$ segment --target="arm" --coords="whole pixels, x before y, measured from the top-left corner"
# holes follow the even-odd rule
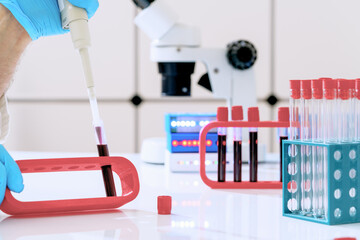
[[[67,32],[61,28],[60,15],[57,0],[0,0],[0,142],[3,143],[8,131],[8,119],[7,106],[5,94],[11,83],[17,65],[22,54],[31,41],[39,38],[45,36],[62,34]],[[3,146],[0,143],[0,204],[2,203],[5,193],[6,187],[15,192],[21,192],[24,188],[22,175],[18,166]],[[98,6],[98,0],[68,0],[76,6],[85,8],[90,16],[94,14]]]
[[[25,30],[18,22],[13,16],[9,10],[0,4],[0,96],[2,96],[8,88],[12,79],[14,73],[18,62],[21,55],[24,51],[27,46],[31,41],[31,38]]]

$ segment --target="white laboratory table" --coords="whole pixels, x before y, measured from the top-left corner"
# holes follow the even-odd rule
[[[64,215],[30,218],[16,218],[0,213],[0,240],[15,239],[126,239],[252,239],[333,239],[337,237],[356,237],[360,240],[360,224],[351,224],[335,226],[330,226],[293,219],[282,216],[282,207],[281,190],[212,190],[201,181],[199,174],[171,173],[162,165],[154,165],[142,163],[137,154],[125,154],[124,156],[131,160],[137,168],[140,179],[140,193],[134,201],[123,206],[118,210],[86,213],[76,215],[68,214]],[[31,200],[47,199],[64,197],[64,193],[79,194],[79,184],[83,195],[94,196],[104,194],[100,173],[96,176],[75,176],[79,181],[78,185],[69,177],[48,175],[28,174],[24,176],[25,184],[25,192],[17,196],[20,200],[25,195]],[[95,156],[94,154],[12,152],[15,159],[66,157]],[[157,195],[171,195],[173,199],[172,215],[157,215]],[[259,176],[275,177],[279,174],[275,165],[260,165],[259,170]],[[65,190],[58,186],[54,187],[54,182],[65,184]],[[38,184],[30,184],[33,180]],[[38,189],[35,185],[42,185]]]

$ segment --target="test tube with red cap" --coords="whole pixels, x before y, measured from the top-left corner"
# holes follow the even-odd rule
[[[223,128],[222,127],[218,128],[218,182],[225,182],[226,178],[226,138],[227,128]],[[217,110],[217,121],[228,121],[228,108],[226,107],[219,107]]]
[[[337,94],[338,108],[338,140],[341,142],[348,142],[351,140],[350,136],[350,132],[351,110],[351,85],[349,80],[343,79],[337,79],[338,95]]]
[[[234,133],[234,144],[233,148],[234,154],[234,182],[241,182],[242,174],[241,175],[242,169],[242,128],[237,127],[233,129]],[[233,106],[232,109],[232,120],[235,121],[239,121],[243,120],[243,110],[242,106]]]
[[[314,217],[319,218],[323,217],[323,174],[324,170],[323,165],[324,160],[323,157],[323,147],[312,146],[312,188],[313,192],[312,203],[312,212]],[[312,98],[311,121],[312,125],[311,130],[311,137],[313,142],[323,142],[323,114],[322,110],[323,96],[323,80],[326,78],[319,78],[321,79],[312,80],[311,84],[312,86]]]
[[[355,79],[351,79],[347,81],[349,81],[350,89],[350,108],[349,133],[349,141],[352,142],[355,140]]]
[[[301,197],[302,201],[300,214],[307,214],[311,212],[311,201],[312,197],[311,184],[312,180],[311,167],[312,167],[310,154],[311,150],[311,146],[305,145],[301,145]],[[301,80],[300,84],[301,88],[301,99],[300,122],[300,139],[303,141],[309,141],[311,138],[311,130],[310,125],[311,121],[310,116],[310,112],[312,100],[311,84],[311,80]]]
[[[288,139],[288,128],[279,128],[278,131],[279,131],[278,136],[279,134],[280,148],[280,182],[282,182],[282,160],[283,156],[282,151],[283,153],[282,144],[283,141]],[[289,121],[289,108],[287,107],[280,107],[278,110],[278,121],[280,122],[284,122]]]
[[[337,85],[337,81],[332,79],[323,79],[323,113],[324,125],[323,123],[324,133],[323,138],[325,143],[332,143],[337,142],[337,117],[337,112],[338,114],[336,100]],[[327,161],[324,161],[323,185],[324,189],[323,189],[324,217],[326,218],[328,214],[328,190],[327,186],[328,181],[327,179],[328,175],[327,170]],[[323,148],[323,159],[327,159],[328,153],[327,148]]]
[[[250,128],[249,131],[249,143],[250,147],[249,152],[249,158],[250,178],[250,182],[257,182],[258,168],[258,128]],[[251,122],[257,122],[260,120],[258,107],[251,107],[249,108],[248,109],[248,121]]]
[[[324,122],[323,126],[324,128],[324,142],[329,143],[337,142],[338,138],[338,133],[337,131],[338,127],[337,123],[338,115],[336,98],[337,96],[337,80],[331,79],[324,79],[323,84],[323,95],[324,93],[323,100]]]
[[[354,111],[355,113],[355,141],[360,142],[360,79],[356,79],[355,82],[355,101],[354,99],[355,105],[354,103],[355,107]]]
[[[290,186],[291,198],[291,207],[290,211],[297,214],[300,210],[300,192],[299,188],[301,179],[300,180],[299,174],[296,174],[300,168],[300,160],[296,145],[291,145],[290,148],[291,160],[288,168],[291,174],[291,182]],[[300,101],[300,80],[290,80],[290,135],[289,133],[290,140],[295,140],[300,138],[300,121],[299,117]]]

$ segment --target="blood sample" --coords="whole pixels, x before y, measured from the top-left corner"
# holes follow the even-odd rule
[[[218,128],[218,182],[225,182],[226,178],[226,134],[227,128]],[[219,107],[217,110],[217,121],[228,121],[228,108],[226,107]]]
[[[301,145],[301,197],[302,201],[300,214],[307,214],[311,212],[311,208],[312,190],[311,186],[312,178],[311,170],[312,164],[311,165],[312,159],[310,155],[311,151],[311,146],[305,145]],[[309,141],[311,137],[311,130],[310,125],[311,121],[310,116],[310,111],[312,98],[311,85],[311,80],[301,80],[300,85],[301,94],[300,113],[300,139],[303,141]]]
[[[323,177],[324,171],[323,166],[324,162],[323,155],[323,148],[321,147],[313,146],[312,149],[312,187],[313,191],[312,204],[312,212],[313,216],[317,218],[321,218],[324,213],[323,204]],[[319,78],[321,79],[312,80],[312,92],[311,121],[312,125],[311,130],[312,142],[319,142],[323,141],[323,114],[322,110],[323,94],[323,80],[327,78]]]
[[[282,182],[282,168],[283,150],[282,146],[283,140],[287,140],[288,138],[288,129],[286,128],[278,128],[279,132],[280,148],[280,182]],[[278,121],[281,122],[285,122],[289,121],[289,108],[287,107],[280,107],[278,110]]]
[[[101,166],[103,179],[107,197],[116,196],[116,191],[111,165],[103,165],[105,166]],[[97,145],[98,153],[100,157],[104,157],[109,156],[109,152],[107,143],[106,142],[105,132],[104,131],[103,126],[95,126],[96,137],[97,141]]]
[[[249,131],[249,136],[250,154],[249,158],[250,176],[250,182],[257,182],[258,164],[258,129],[256,128],[250,128]],[[251,122],[258,122],[259,120],[259,111],[258,107],[252,107],[248,108],[248,121]]]
[[[242,169],[242,129],[240,128],[234,128],[234,156],[234,182],[241,182],[242,174],[241,175]],[[232,120],[235,121],[239,121],[243,120],[243,110],[242,106],[233,106],[232,109]]]

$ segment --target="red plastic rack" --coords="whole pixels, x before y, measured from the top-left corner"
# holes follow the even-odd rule
[[[119,176],[121,184],[122,196],[95,198],[79,199],[59,200],[43,201],[23,202],[15,199],[9,189],[7,189],[3,203],[1,205],[0,210],[10,215],[33,215],[59,213],[95,210],[110,209],[118,208],[123,205],[135,199],[139,192],[139,187],[140,189],[138,174],[133,164],[127,159],[123,157],[94,157],[90,158],[75,158],[53,159],[21,160],[17,161],[17,162],[22,173],[58,172],[81,171],[86,171],[101,170],[101,166],[107,165],[111,165],[113,171]]]
[[[208,124],[201,130],[200,135],[200,144],[199,148],[200,158],[200,172],[201,178],[204,183],[210,187],[214,189],[282,189],[282,182],[278,181],[265,181],[251,182],[247,181],[237,182],[230,181],[220,182],[212,180],[207,177],[206,170],[205,162],[206,150],[206,136],[209,131],[214,128],[236,128],[234,127],[241,128],[288,128],[290,125],[289,119],[289,115],[283,116],[280,121],[215,121]],[[223,120],[222,118],[219,119]]]

